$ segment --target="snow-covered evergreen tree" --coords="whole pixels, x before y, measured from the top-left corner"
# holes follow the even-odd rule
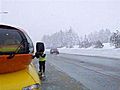
[[[55,33],[50,36],[48,35],[44,35],[42,39],[42,40],[45,44],[47,48],[52,48],[65,47],[71,48],[75,45],[78,44],[79,36],[73,31],[71,27],[70,28],[69,30],[64,32],[61,30],[60,31]]]
[[[75,33],[74,32],[70,26],[70,29],[65,33],[66,37],[65,40],[66,38],[66,47],[71,48],[75,45],[78,44],[79,36]]]
[[[79,43],[79,48],[87,48],[91,46],[91,44],[88,39],[86,35],[84,36],[84,40]]]
[[[110,38],[110,42],[116,47],[114,48],[120,48],[120,33],[117,29],[116,32],[112,34]]]
[[[111,33],[109,29],[104,30],[104,29],[99,30],[101,31],[96,31],[89,34],[88,37],[89,42],[93,43],[93,44],[99,40],[103,43],[108,43],[110,40]]]
[[[104,46],[100,40],[98,40],[95,44],[94,48],[103,48],[103,46]]]

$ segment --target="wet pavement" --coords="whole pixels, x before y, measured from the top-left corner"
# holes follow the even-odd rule
[[[46,78],[43,82],[42,80],[42,90],[89,90],[79,82],[69,76],[65,73],[57,70],[54,66],[48,63],[46,63]]]
[[[62,70],[62,72],[64,72],[68,75],[84,85],[85,86],[91,90],[120,90],[120,60],[111,58],[100,57],[88,56],[75,55],[69,54],[50,55],[48,53],[47,58],[47,62],[48,62],[54,66],[58,70]]]

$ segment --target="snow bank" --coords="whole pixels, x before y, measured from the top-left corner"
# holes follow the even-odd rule
[[[62,53],[74,54],[83,55],[95,56],[99,56],[113,58],[120,58],[120,49],[116,49],[113,47],[112,47],[107,43],[105,43],[103,48],[99,49],[91,47],[89,48],[84,49],[86,48],[77,48],[75,45],[75,48],[59,48],[59,52]]]

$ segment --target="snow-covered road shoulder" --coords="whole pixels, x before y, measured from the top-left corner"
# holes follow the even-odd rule
[[[96,56],[106,57],[113,58],[119,58],[120,60],[120,49],[116,49],[112,47],[108,46],[110,45],[105,44],[104,48],[98,48],[100,49],[94,48],[85,48],[87,49],[83,48],[76,48],[78,47],[72,48],[59,48],[59,52],[62,53],[72,54],[83,55]]]

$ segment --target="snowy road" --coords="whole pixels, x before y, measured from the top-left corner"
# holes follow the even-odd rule
[[[90,90],[88,89],[79,82],[67,75],[67,74],[56,69],[55,68],[54,66],[49,64],[50,63],[46,63],[46,68],[47,66],[46,73],[46,79],[42,81],[42,90]]]
[[[66,73],[70,76],[77,80],[78,81],[91,90],[120,90],[120,60],[118,59],[109,58],[99,57],[85,56],[65,54],[55,55],[49,55],[48,53],[47,58],[48,62],[55,66],[57,69],[62,71]]]

